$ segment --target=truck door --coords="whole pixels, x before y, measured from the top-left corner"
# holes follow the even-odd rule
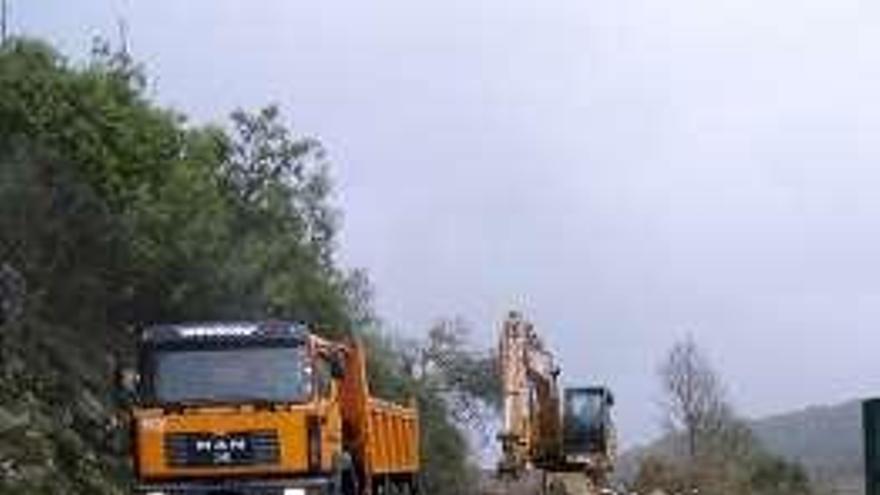
[[[320,353],[316,360],[316,389],[318,397],[321,435],[321,464],[325,471],[332,468],[334,459],[342,450],[342,424],[339,395],[339,385],[333,376],[331,364],[328,358]]]

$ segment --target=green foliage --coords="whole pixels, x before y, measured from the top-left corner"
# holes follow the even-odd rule
[[[0,141],[0,250],[2,261],[23,275],[33,294],[29,305],[33,310],[38,302],[43,302],[42,308],[53,308],[43,315],[48,317],[64,315],[66,321],[92,323],[102,318],[104,301],[112,298],[115,287],[102,281],[102,270],[121,269],[122,261],[115,256],[121,251],[117,220],[107,210],[101,199],[88,184],[77,181],[72,175],[71,168],[50,154],[37,151],[20,140]]]
[[[188,125],[182,115],[157,107],[145,97],[142,71],[127,58],[99,45],[91,64],[73,67],[43,42],[13,39],[0,50],[0,309],[20,305],[24,310],[0,321],[0,493],[119,493],[127,469],[112,435],[114,421],[109,380],[115,356],[129,349],[130,327],[144,322],[207,319],[285,318],[320,323],[323,333],[337,337],[344,328],[362,333],[370,348],[371,383],[383,396],[416,398],[421,408],[428,485],[440,493],[458,493],[467,481],[466,440],[453,424],[445,393],[408,372],[401,349],[375,331],[363,330],[377,321],[371,309],[371,288],[364,272],[342,270],[334,259],[338,222],[324,150],[318,141],[293,134],[273,106],[254,113],[235,111],[228,128]]]
[[[20,151],[11,154],[31,180],[39,212],[52,217],[42,230],[75,250],[63,258],[100,278],[91,284],[106,291],[98,297],[111,315],[110,323],[205,318],[274,316],[322,322],[339,327],[347,325],[346,276],[333,265],[337,213],[329,204],[330,186],[323,152],[316,140],[296,138],[282,123],[278,110],[272,106],[253,115],[240,111],[233,114],[231,131],[185,126],[182,116],[157,108],[144,98],[129,61],[104,54],[86,69],[72,68],[41,43],[19,41],[8,44],[0,56],[0,123],[0,138],[6,146],[23,146],[58,160],[39,158],[23,163]],[[68,267],[47,266],[40,258],[32,265],[46,272],[63,273]],[[40,279],[39,287],[57,288],[56,280]],[[67,228],[47,224],[56,221],[78,223]],[[47,201],[59,191],[65,195],[50,206]],[[32,234],[20,228],[5,233]],[[64,293],[95,293],[65,289]],[[79,209],[69,216],[67,206]],[[7,245],[22,239],[3,239]],[[82,277],[73,277],[72,283],[82,283]],[[71,311],[57,311],[67,319]]]
[[[131,326],[152,321],[275,318],[320,322],[323,334],[339,337],[344,328],[359,333],[369,344],[371,385],[383,396],[416,399],[420,407],[427,486],[436,495],[463,493],[472,481],[465,436],[453,421],[473,403],[493,403],[492,356],[472,355],[448,333],[433,331],[428,341],[408,348],[376,332],[369,282],[364,272],[342,270],[334,259],[339,214],[334,206],[325,150],[317,140],[297,136],[284,123],[277,107],[233,113],[228,127],[189,125],[180,114],[156,106],[145,96],[143,71],[126,57],[98,44],[91,64],[72,66],[43,42],[14,39],[0,47],[0,312],[0,493],[120,493],[126,474],[125,454],[112,436],[119,418],[114,414],[109,378],[118,356],[130,348]],[[417,356],[423,369],[416,373],[412,356]]]
[[[478,400],[493,410],[500,410],[502,400],[499,367],[497,356],[491,353],[474,352],[469,342],[470,329],[465,322],[459,319],[440,320],[429,330],[428,338],[421,356],[423,369],[431,366],[436,369],[445,386],[466,396]]]
[[[368,356],[368,380],[373,394],[386,399],[401,402],[405,402],[417,396],[416,382],[411,376],[405,373],[403,357],[398,343],[388,335],[380,332],[376,328],[372,327],[362,333],[361,338],[366,347]]]
[[[422,459],[425,464],[423,481],[426,493],[441,495],[457,495],[471,493],[476,480],[467,458],[468,446],[463,432],[453,423],[449,421],[450,415],[447,403],[442,396],[430,389],[420,388],[418,398],[418,403],[423,431]]]
[[[394,340],[385,335],[372,332],[366,334],[366,340],[372,362],[369,379],[374,392],[381,396],[398,400],[416,399],[418,405],[422,434],[423,480],[426,492],[435,495],[457,495],[473,493],[479,476],[469,457],[468,433],[486,434],[486,417],[494,414],[499,401],[500,389],[494,356],[473,351],[468,339],[469,329],[460,319],[438,321],[423,340]]]
[[[489,353],[475,352],[469,341],[470,329],[461,319],[447,319],[438,321],[429,331],[425,341],[410,347],[410,353],[406,353],[409,369],[418,386],[420,410],[427,419],[424,450],[427,466],[426,487],[428,493],[447,494],[465,494],[473,491],[477,476],[466,456],[468,450],[467,433],[485,436],[488,432],[487,419],[495,414],[500,405],[501,384],[495,356]]]
[[[49,47],[39,42],[17,40],[6,43],[0,52],[0,64],[4,69],[0,75],[0,136],[26,136],[41,148],[63,153],[65,159],[77,167],[77,171],[114,207],[120,207],[143,189],[148,189],[160,183],[169,163],[176,159],[181,137],[180,117],[149,105],[142,96],[141,88],[134,84],[130,67],[118,58],[100,56],[89,69],[73,70]]]
[[[656,455],[647,455],[639,459],[639,467],[631,486],[631,491],[640,494],[650,494],[656,490],[668,493],[686,493],[688,485],[688,478],[679,464],[670,461],[664,457]]]
[[[655,490],[661,490],[666,493],[686,493],[691,485],[699,488],[699,493],[714,495],[734,495],[744,493],[756,495],[808,495],[814,492],[809,479],[800,465],[788,462],[765,452],[758,445],[754,445],[747,455],[737,457],[727,456],[711,458],[703,457],[693,464],[665,456],[649,455],[642,458],[632,488],[635,492],[648,494]]]
[[[804,470],[800,465],[763,453],[759,458],[753,461],[749,479],[749,484],[755,495],[774,495],[807,494],[811,493],[810,481]]]
[[[694,490],[706,495],[736,495],[744,493],[759,495],[809,495],[814,491],[801,465],[788,462],[766,450],[747,423],[739,418],[724,395],[721,379],[693,340],[689,339],[672,347],[659,375],[667,393],[667,408],[673,420],[669,435],[658,444],[651,454],[642,459],[634,483],[634,489],[641,493],[649,493],[656,488],[668,493],[678,493]]]

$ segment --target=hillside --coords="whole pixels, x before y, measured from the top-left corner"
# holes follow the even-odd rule
[[[796,461],[802,464],[816,484],[830,493],[844,495],[859,495],[863,493],[863,478],[860,400],[854,400],[829,406],[816,406],[764,418],[752,419],[750,424],[755,434],[769,451],[791,461]],[[622,479],[631,479],[636,473],[639,458],[647,453],[664,451],[669,444],[667,436],[650,444],[632,449],[621,456],[618,472]]]
[[[862,493],[862,443],[860,401],[855,400],[831,406],[814,406],[801,410],[752,421],[754,431],[768,449],[788,459],[800,462],[816,481],[834,486],[841,493]]]

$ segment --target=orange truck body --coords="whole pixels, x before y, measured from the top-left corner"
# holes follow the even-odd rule
[[[232,327],[221,324],[179,325],[149,328],[141,340],[139,399],[131,411],[132,456],[136,474],[135,493],[154,495],[353,495],[413,494],[419,492],[419,417],[414,405],[401,405],[371,397],[367,381],[366,360],[362,346],[355,342],[339,343],[320,338],[301,325],[273,322],[240,324]],[[233,350],[235,357],[289,346],[298,350],[308,392],[294,400],[265,400],[163,401],[154,382],[156,354],[184,350],[190,353],[213,349]],[[212,381],[236,366],[235,361],[207,377]],[[198,383],[199,378],[184,374],[176,379]],[[223,335],[223,330],[235,327],[235,336]],[[257,375],[266,372],[258,367],[247,372]],[[166,382],[176,378],[161,377]]]

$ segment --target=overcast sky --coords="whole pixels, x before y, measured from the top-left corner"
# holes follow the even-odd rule
[[[147,65],[154,97],[203,121],[223,119],[231,109],[278,102],[298,131],[320,137],[329,149],[345,221],[341,247],[346,265],[367,268],[377,288],[379,312],[400,332],[420,333],[438,316],[461,315],[471,323],[480,342],[490,343],[507,308],[522,308],[558,350],[567,382],[606,382],[616,390],[621,434],[627,443],[642,442],[658,429],[656,366],[673,341],[691,332],[719,368],[741,413],[753,416],[878,393],[880,385],[880,103],[880,2],[851,0],[508,0],[380,1],[10,0],[12,30],[50,37],[68,56],[82,56],[94,34],[116,39],[118,15],[127,18],[132,54]]]

